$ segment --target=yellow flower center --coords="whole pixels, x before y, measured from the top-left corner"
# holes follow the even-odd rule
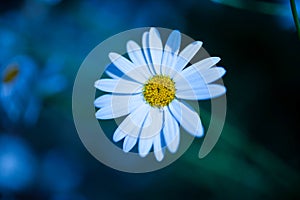
[[[9,83],[15,80],[15,79],[18,75],[19,73],[19,69],[17,64],[13,64],[9,66],[8,67],[8,68],[5,73],[2,80],[3,83]]]
[[[143,90],[143,94],[145,101],[151,105],[151,106],[160,108],[168,105],[175,97],[175,93],[176,89],[175,88],[175,84],[171,78],[167,76],[161,75],[156,75],[152,77],[144,84]]]

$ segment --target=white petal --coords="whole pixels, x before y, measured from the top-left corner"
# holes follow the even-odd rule
[[[169,104],[169,108],[171,112],[176,119],[185,130],[192,135],[196,137],[200,137],[203,136],[204,132],[202,124],[199,116],[197,112],[194,111],[191,107],[184,103],[182,103],[175,99]]]
[[[220,67],[213,67],[208,70],[202,71],[200,73],[200,71],[197,73],[201,75],[204,80],[205,83],[211,83],[221,78],[226,72],[224,68]]]
[[[174,153],[177,151],[179,144],[180,136],[180,132],[178,123],[172,115],[169,110],[170,109],[166,109],[164,113],[165,114],[164,117],[165,117],[164,121],[163,134],[165,139],[166,145],[170,151],[170,152]]]
[[[141,157],[145,157],[150,152],[153,142],[153,138],[140,138],[139,140],[139,144],[138,148],[139,154]]]
[[[150,28],[149,35],[149,43],[151,58],[151,60],[153,64],[156,74],[160,74],[160,68],[162,59],[163,49],[162,43],[159,32],[158,31],[156,28]]]
[[[139,152],[140,156],[145,157],[149,152],[152,146],[153,140],[155,136],[160,135],[160,133],[162,128],[163,118],[163,113],[160,109],[151,107],[148,115],[145,120],[143,127],[140,134],[139,147]]]
[[[105,71],[106,74],[110,77],[114,79],[116,79],[121,78],[115,74],[114,74],[109,71]]]
[[[181,40],[181,36],[179,31],[175,30],[174,30],[169,36],[165,46],[164,51],[170,52],[176,55],[178,54],[180,48]]]
[[[128,115],[118,127],[115,133],[118,133],[120,131],[129,136],[137,138],[139,135],[144,122],[147,115],[148,115],[150,108],[150,106],[146,104],[141,104],[140,106]]]
[[[109,105],[112,97],[112,95],[106,94],[108,95],[103,95],[97,98],[94,102],[94,106],[99,108]]]
[[[120,141],[121,140],[126,136],[128,135],[119,129],[118,129],[114,132],[113,137],[113,141],[116,142]]]
[[[119,93],[125,94],[129,94],[138,93],[142,91],[142,89],[143,85],[132,81],[129,81],[121,78],[119,79],[101,79],[96,81],[94,86],[98,89],[106,92]]]
[[[168,39],[165,46],[162,60],[161,71],[163,75],[167,75],[169,74],[168,71],[169,68],[173,68],[175,63],[176,58],[180,48],[181,38],[180,32],[175,30],[176,31],[172,31],[172,32],[168,38]]]
[[[138,66],[142,66],[147,65],[146,60],[145,61],[144,56],[140,46],[135,42],[131,40],[127,42],[127,52],[132,62]]]
[[[172,67],[172,63],[174,59],[174,55],[170,52],[164,51],[163,58],[161,66],[161,74],[164,75],[169,75],[169,70],[172,69],[173,65]]]
[[[183,70],[180,74],[183,75],[192,74],[199,71],[205,71],[207,70],[216,64],[220,61],[220,58],[218,57],[208,57],[210,58],[206,58],[194,64]],[[172,78],[176,81],[177,78],[181,78],[177,76],[175,76]]]
[[[113,105],[119,106],[119,105],[121,101],[123,105],[124,104],[129,105],[129,103],[141,103],[143,99],[143,98],[142,94],[127,95],[111,94],[106,94],[99,97],[94,101],[94,105],[99,108],[106,106],[115,106]]]
[[[130,71],[134,69],[135,69],[136,66],[131,62],[127,59],[121,55],[117,53],[113,52],[110,52],[109,55],[109,57],[112,63],[121,71],[125,74]]]
[[[151,73],[154,75],[155,73],[151,59],[150,53],[149,38],[149,32],[145,32],[142,37],[142,41],[143,47],[144,56],[145,56],[148,67]]]
[[[147,61],[146,61],[141,48],[136,42],[132,41],[128,41],[127,44],[127,52],[129,56],[132,61],[136,66],[145,68],[144,72],[149,78],[151,75],[151,71],[150,71],[148,66],[147,65]]]
[[[204,87],[208,84],[213,82],[221,78],[226,72],[224,68],[220,67],[215,67],[204,70],[200,70],[197,68],[191,66],[184,70],[180,73],[178,73],[174,76],[173,80],[176,84],[176,88],[178,91],[183,90],[188,90],[191,88],[195,88]]]
[[[136,137],[126,136],[124,141],[123,144],[123,151],[125,152],[129,152],[134,146],[137,142],[137,138]]]
[[[163,111],[157,108],[155,108],[151,107],[148,115],[145,120],[143,127],[143,128],[141,131],[140,138],[146,139],[144,138],[152,138],[161,132],[162,128],[163,120]]]
[[[161,137],[159,133],[157,136],[155,136],[153,143],[154,153],[157,160],[158,161],[162,161],[163,157],[164,157],[164,153],[162,148],[161,145],[161,141],[160,137]]]
[[[149,76],[146,76],[143,72],[142,74],[143,70],[140,67],[135,65],[127,59],[119,54],[112,52],[110,54],[109,52],[109,57],[112,63],[121,71],[128,77],[138,82],[143,83],[147,80]],[[139,67],[140,70],[137,70],[137,67]]]
[[[218,97],[226,93],[226,89],[224,86],[216,84],[211,84],[201,87],[200,85],[200,87],[194,84],[193,86],[187,86],[190,88],[186,90],[181,88],[177,90],[176,95],[177,98],[189,100],[205,100]]]
[[[101,120],[107,119],[111,119],[120,117],[128,114],[129,112],[127,108],[123,108],[116,111],[113,111],[111,107],[105,107],[100,109],[96,112],[96,114],[95,115],[97,119],[103,119]]]
[[[131,112],[142,104],[144,103],[143,100],[142,94],[130,95],[116,95],[106,94],[108,95],[103,95],[100,97],[96,99],[94,103],[96,107],[100,107],[100,108],[96,113],[96,118],[101,119],[110,119],[115,118],[129,114]]]
[[[176,71],[181,71],[191,60],[201,47],[202,46],[202,42],[198,41],[196,41],[190,44],[182,50],[178,57],[177,58],[177,62],[175,66]]]

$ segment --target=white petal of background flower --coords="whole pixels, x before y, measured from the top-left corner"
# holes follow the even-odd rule
[[[182,103],[175,99],[169,104],[169,108],[171,112],[176,119],[184,129],[192,135],[196,137],[200,137],[204,135],[204,131],[203,128],[199,115],[190,107],[189,107],[183,103]]]
[[[142,92],[142,87],[144,86],[140,84],[132,81],[125,80],[121,78],[119,79],[101,79],[95,82],[95,87],[100,90],[107,92],[117,93],[126,94],[132,94]]]

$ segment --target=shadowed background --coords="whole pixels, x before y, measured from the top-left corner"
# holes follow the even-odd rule
[[[0,172],[0,199],[10,200],[19,199],[83,200],[90,199],[179,199],[183,198],[198,199],[299,199],[300,164],[299,153],[299,86],[300,41],[297,37],[288,0],[282,1],[212,0],[139,1],[105,0],[101,1],[91,0],[82,1],[58,0],[34,0],[8,1],[0,2]],[[77,134],[72,117],[71,99],[73,83],[82,61],[93,48],[108,37],[131,28],[154,26],[177,29],[195,39],[204,42],[203,47],[213,56],[222,57],[220,64],[228,71],[223,80],[227,88],[228,111],[225,126],[219,141],[211,153],[203,159],[198,160],[198,152],[203,139],[196,139],[186,153],[172,165],[158,171],[144,174],[130,174],[116,171],[105,166],[92,157],[84,147]],[[210,118],[209,102],[202,102],[200,106],[201,117],[206,128]],[[300,2],[296,0],[299,11]]]

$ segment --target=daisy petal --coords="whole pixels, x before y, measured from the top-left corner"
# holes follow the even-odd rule
[[[100,108],[106,106],[108,106],[110,103],[112,96],[111,94],[106,94],[108,95],[103,95],[97,98],[94,102],[94,106]]]
[[[213,66],[217,64],[220,60],[220,58],[218,57],[208,57],[210,58],[206,58],[196,63],[195,63],[182,71],[180,74],[183,75],[187,76],[188,74],[192,74],[199,71],[205,71],[209,69]],[[181,78],[177,76],[174,76],[174,78],[175,82],[177,78]]]
[[[156,74],[160,74],[160,69],[162,57],[163,51],[162,41],[161,40],[160,35],[157,29],[155,28],[151,28],[149,32],[149,43],[151,58]]]
[[[164,156],[164,153],[162,148],[161,145],[161,141],[160,134],[156,135],[158,136],[155,136],[153,143],[154,153],[157,160],[158,161],[160,162],[160,160],[161,162]]]
[[[221,78],[226,72],[224,68],[220,67],[214,67],[202,72],[198,72],[202,77],[204,79],[205,83],[211,83]]]
[[[113,137],[113,141],[116,142],[120,141],[121,140],[126,136],[128,135],[119,129],[118,129],[114,132]]]
[[[178,131],[177,133],[171,142],[170,144],[169,142],[168,148],[171,153],[175,153],[178,149],[180,141],[179,127],[177,124]]]
[[[127,108],[122,108],[116,111],[114,111],[109,107],[105,107],[100,109],[96,112],[96,114],[95,115],[97,119],[103,119],[101,120],[107,119],[111,119],[120,117],[128,114],[129,112]]]
[[[216,84],[211,84],[201,87],[195,85],[191,87],[192,86],[187,86],[190,88],[186,90],[184,89],[178,89],[176,95],[177,98],[189,100],[205,100],[218,97],[226,93],[226,89],[224,86]]]
[[[170,151],[170,152],[174,153],[177,151],[179,144],[180,136],[179,134],[180,132],[178,123],[172,115],[169,110],[170,109],[166,109],[166,110],[164,113],[165,120],[164,121],[163,134],[165,139],[166,145]]]
[[[109,57],[112,63],[121,71],[125,74],[130,71],[134,69],[135,69],[136,66],[131,62],[127,59],[121,55],[117,53],[113,52],[111,52],[110,54],[109,52]]]
[[[100,97],[96,99],[94,103],[96,107],[100,107],[100,108],[96,113],[96,118],[99,119],[110,119],[120,117],[128,114],[138,107],[142,104],[143,104],[143,98],[141,94],[131,95],[116,95],[106,94],[108,95],[103,95]],[[121,104],[119,103],[122,102]]]
[[[94,102],[95,107],[101,108],[107,106],[113,107],[114,106],[119,106],[120,102],[123,102],[123,104],[129,105],[129,103],[135,104],[144,102],[143,101],[143,97],[142,94],[125,95],[113,94],[106,94],[97,98]]]
[[[137,142],[137,138],[136,137],[126,136],[124,141],[123,144],[123,151],[127,153],[128,152],[132,149]]]
[[[105,71],[106,74],[110,77],[114,79],[116,79],[121,78],[115,74],[113,74],[113,73],[109,71]]]
[[[150,106],[146,104],[141,104],[140,106],[128,115],[118,127],[116,131],[115,130],[115,134],[124,134],[128,135],[132,137],[138,138],[140,132],[146,117],[148,115],[150,108]],[[119,131],[124,132],[122,133],[118,133]]]
[[[146,61],[150,72],[154,75],[155,73],[151,59],[150,53],[149,48],[150,50],[149,41],[149,32],[145,32],[142,37],[143,50],[145,58],[146,58]]]
[[[221,78],[226,72],[224,68],[220,67],[215,67],[204,70],[200,70],[197,68],[191,66],[181,72],[180,74],[178,73],[173,79],[177,84],[177,86],[181,87],[181,82],[189,82],[191,86],[192,85],[196,85],[194,83],[196,82],[198,86],[201,85],[206,85],[215,81]],[[183,79],[185,80],[180,80]]]
[[[181,36],[179,31],[175,30],[169,35],[169,36],[166,43],[164,50],[164,51],[171,52],[173,54],[177,55],[179,51],[181,42]]]
[[[148,76],[147,76],[143,73],[140,72],[141,68],[139,67],[140,70],[138,72],[137,69],[138,66],[135,65],[127,59],[119,54],[112,52],[110,54],[109,52],[109,57],[112,63],[121,71],[128,77],[138,82],[143,83],[146,81]],[[146,71],[145,69],[144,71]]]
[[[149,69],[141,48],[136,42],[132,41],[128,41],[127,44],[127,52],[129,56],[132,61],[136,66],[146,68],[143,71],[147,77],[150,77],[151,75],[151,71]]]
[[[196,41],[190,44],[182,50],[177,59],[177,62],[175,66],[175,70],[177,71],[181,71],[191,60],[201,47],[202,46],[202,42],[198,41]]]
[[[169,104],[169,108],[171,112],[176,119],[185,130],[192,135],[196,137],[200,137],[203,136],[204,132],[202,124],[199,116],[191,107],[186,105],[185,103],[179,102],[179,101],[175,99]]]
[[[139,154],[141,157],[145,157],[150,152],[153,142],[153,138],[140,138],[139,140],[139,144],[138,148]]]
[[[152,146],[153,140],[155,136],[160,135],[161,130],[162,128],[163,116],[163,112],[158,109],[159,108],[154,108],[150,107],[149,113],[144,122],[143,127],[141,130],[139,144],[139,152],[140,156],[145,157],[149,152]]]
[[[175,61],[180,48],[181,38],[180,32],[175,30],[176,31],[172,31],[172,32],[168,38],[168,39],[165,46],[162,60],[161,71],[163,75],[164,75],[168,74],[168,70],[169,68],[173,68],[174,62],[175,64],[174,59]]]
[[[161,132],[162,128],[163,118],[163,113],[160,109],[156,108],[150,107],[150,110],[148,116],[147,116],[143,125],[143,129],[141,131],[140,138],[144,138],[142,139],[148,138],[152,138]]]
[[[117,67],[112,63],[110,63],[106,68],[105,73],[112,78],[118,78],[125,77],[123,72],[118,69],[118,67]]]
[[[129,81],[121,78],[119,79],[101,79],[96,81],[94,85],[97,89],[107,92],[117,93],[128,94],[138,93],[141,92],[143,86],[141,84],[131,81]]]

